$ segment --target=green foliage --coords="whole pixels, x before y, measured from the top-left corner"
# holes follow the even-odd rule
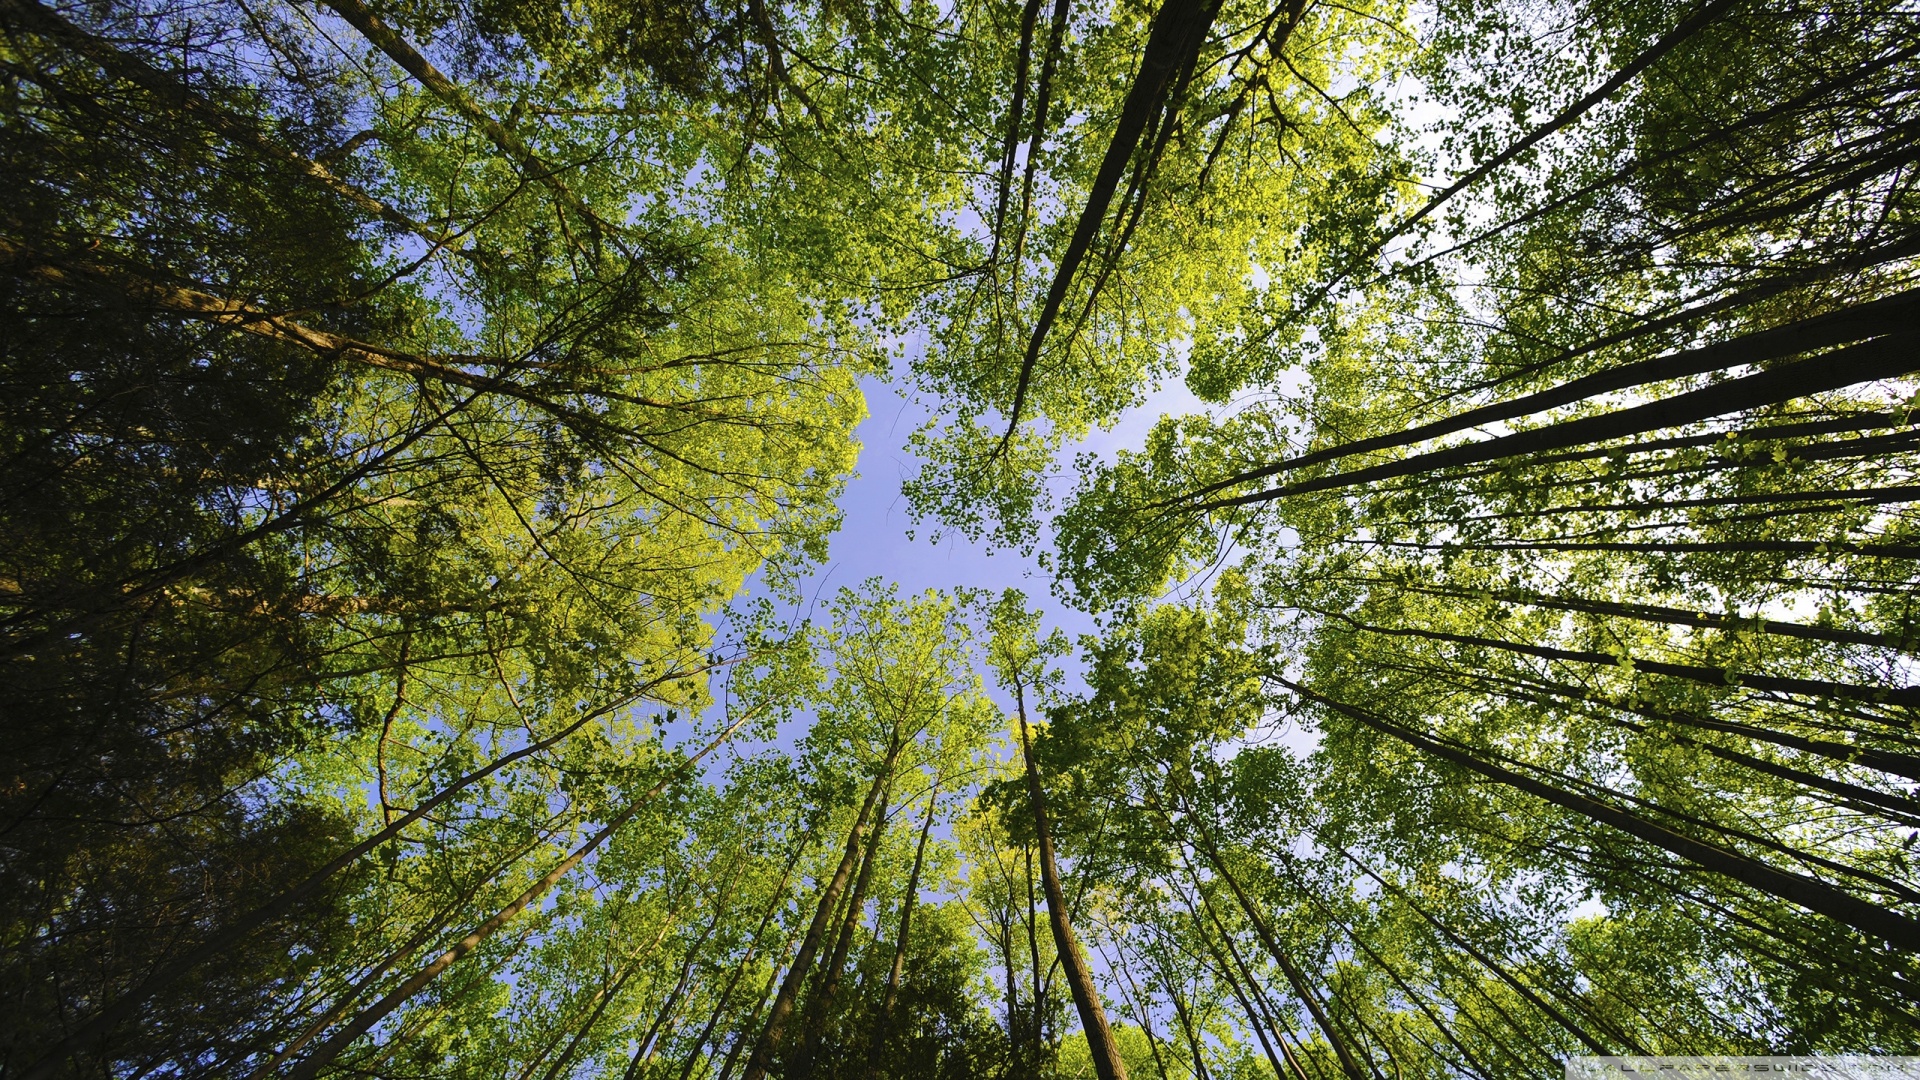
[[[1187,5],[623,3],[0,2],[0,724],[13,750],[0,770],[0,1068],[9,1076],[579,1079],[1083,1077],[1104,1057],[1073,1025],[1097,998],[1133,1077],[1520,1077],[1583,1053],[1912,1052],[1920,1039],[1915,562],[1915,26],[1905,9],[1490,2]],[[1102,616],[1079,661],[1019,590],[916,594],[874,578],[794,614],[836,528],[867,379],[894,378],[931,407],[906,495],[932,528],[1044,555],[1056,597]],[[1080,451],[1178,377],[1206,405],[1107,455]]]

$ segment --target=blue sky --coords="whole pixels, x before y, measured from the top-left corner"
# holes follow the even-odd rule
[[[1034,558],[1015,550],[993,549],[949,531],[936,543],[928,538],[936,530],[931,522],[914,522],[901,483],[918,472],[919,462],[906,445],[910,436],[933,415],[926,403],[913,398],[904,383],[868,378],[862,384],[870,414],[855,432],[861,446],[856,475],[849,479],[842,500],[843,526],[830,542],[829,559],[804,580],[802,608],[792,614],[803,618],[814,603],[874,576],[896,584],[903,595],[930,589],[977,588],[996,592],[1009,587],[1021,589],[1043,616],[1042,633],[1059,628],[1077,645],[1065,663],[1067,693],[1079,690],[1079,636],[1096,632],[1094,619],[1051,595],[1051,579]],[[1124,447],[1138,447],[1162,414],[1200,412],[1207,407],[1176,380],[1157,390],[1110,429],[1063,449],[1059,461],[1085,451],[1107,456]],[[755,574],[733,608],[739,611],[768,592]],[[692,737],[676,724],[667,741],[671,745]],[[798,727],[783,733],[778,742],[794,737],[807,721],[797,718]],[[1055,484],[1058,495],[1070,490],[1070,479],[1060,478]],[[709,768],[723,768],[729,754],[720,754]],[[719,717],[710,711],[700,726],[709,728]],[[727,638],[723,617],[721,638]]]
[[[1042,610],[1047,628],[1060,628],[1073,638],[1096,630],[1092,618],[1050,595],[1051,578],[1034,559],[1014,550],[994,549],[949,532],[936,543],[929,540],[932,522],[914,523],[900,485],[918,471],[919,463],[906,446],[908,438],[932,415],[926,405],[905,394],[903,385],[869,378],[864,384],[870,415],[855,433],[862,445],[857,475],[849,481],[841,505],[846,517],[842,529],[832,540],[829,561],[811,578],[807,590],[825,595],[875,575],[898,584],[903,592],[962,586],[998,590],[1010,587],[1023,589],[1030,603]],[[1124,416],[1111,431],[1100,432],[1061,451],[1061,462],[1087,450],[1106,456],[1123,447],[1139,447],[1149,429],[1163,414],[1201,411],[1206,407],[1177,381],[1150,394],[1144,403]],[[1055,487],[1062,495],[1070,485],[1061,480]],[[918,535],[909,541],[910,528]]]

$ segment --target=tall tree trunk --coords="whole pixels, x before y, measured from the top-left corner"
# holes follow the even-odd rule
[[[1595,1055],[1605,1056],[1611,1050],[1565,1014],[1512,974],[1505,965],[1494,960],[1483,951],[1414,902],[1404,891],[1362,863],[1350,852],[1342,848],[1341,853],[1347,860],[1416,913],[1455,947],[1465,952],[1487,971],[1494,975],[1562,1029],[1572,1034]]]
[[[184,81],[147,63],[144,59],[83,30],[37,0],[0,0],[0,10],[141,88],[168,105],[196,118],[223,136],[301,174],[362,210],[412,233],[431,245],[446,245],[452,238],[407,217],[399,210],[352,185],[320,163],[296,153],[267,137],[256,121],[205,100]]]
[[[1034,762],[1022,688],[1016,682],[1015,687],[1027,783],[1039,849],[1041,873],[1048,903],[1049,918],[1058,954],[1086,1035],[1092,1061],[1099,1080],[1126,1080],[1127,1073],[1084,958],[1069,921],[1066,900],[1061,886],[1047,816],[1044,794]]]
[[[1400,991],[1459,1053],[1472,1072],[1487,1080],[1492,1080],[1493,1073],[1479,1061],[1477,1056],[1432,1009],[1423,996],[1414,989],[1391,963],[1367,942],[1358,930],[1350,924],[1344,924],[1348,939],[1367,956],[1376,967],[1385,972]],[[1316,896],[1310,888],[1302,886],[1300,891],[1332,924],[1346,923],[1336,913]],[[1639,1047],[1635,1047],[1635,1052],[1642,1052]]]
[[[1662,555],[1686,553],[1765,553],[1810,556],[1846,556],[1893,559],[1908,561],[1920,559],[1920,545],[1896,543],[1861,543],[1849,541],[1785,541],[1765,540],[1743,541],[1573,541],[1530,540],[1522,541],[1467,544],[1429,544],[1399,541],[1370,541],[1379,547],[1435,551],[1615,551]]]
[[[1047,990],[1042,984],[1042,976],[1037,937],[1037,908],[1034,886],[1033,845],[1022,843],[1022,854],[1025,873],[1023,880],[1026,902],[1024,927],[1028,945],[1030,1002],[1032,1007],[1029,1023],[1028,1038],[1031,1061],[1040,1061],[1044,1035],[1043,1028],[1044,1015],[1043,1004],[1047,999]]]
[[[1190,811],[1186,817],[1201,827],[1196,836],[1204,843],[1198,846],[1220,879],[1226,883],[1248,921],[1294,991],[1296,997],[1307,1010],[1335,1053],[1345,1074],[1352,1080],[1364,1080],[1364,1073],[1348,1041],[1337,1029],[1302,971],[1280,944],[1258,909],[1229,870],[1198,815]],[[1211,904],[1193,867],[1187,867],[1195,888],[1211,914]]]
[[[1917,366],[1911,332],[1901,332],[1854,345],[1807,360],[1785,364],[1641,405],[1458,446],[1413,455],[1399,460],[1245,494],[1192,504],[1194,509],[1203,511],[1265,502],[1297,494],[1346,488],[1451,468],[1617,439],[1780,403],[1825,391],[1909,373]]]
[[[1197,877],[1189,865],[1188,870],[1210,919],[1219,930],[1226,953],[1224,958],[1189,901],[1185,901],[1197,936],[1225,979],[1253,1029],[1277,1078],[1290,1074],[1297,1080],[1310,1080],[1270,1014],[1258,984],[1233,945],[1231,938],[1201,891]],[[1267,1036],[1270,1031],[1287,1065],[1284,1069]],[[1241,980],[1246,982],[1246,989],[1242,989]],[[1234,978],[1236,968],[1241,978]]]
[[[1521,642],[1412,628],[1383,627],[1361,623],[1339,612],[1316,612],[1336,618],[1365,633],[1397,637],[1408,637],[1491,649],[1562,662],[1625,668],[1718,687],[1741,686],[1785,693],[1879,703],[1891,702],[1906,705],[1920,705],[1920,686],[1879,687],[1822,680],[1772,676],[1720,668],[1662,662],[1600,652],[1575,651]]]
[[[895,761],[905,742],[897,730],[885,759],[869,790],[850,831],[842,858],[821,897],[800,948],[780,986],[764,1027],[747,1062],[743,1080],[763,1080],[782,1044],[799,992],[859,858],[867,820],[891,775]]]
[[[756,713],[750,710],[735,720],[707,745],[630,803],[628,807],[509,904],[473,930],[459,942],[368,1009],[287,1072],[287,1080],[309,1080],[345,1048],[465,956],[470,954],[573,870],[677,778],[726,741]]]
[[[283,916],[302,901],[315,895],[334,875],[391,840],[461,792],[515,762],[555,746],[592,721],[625,706],[661,684],[712,669],[712,665],[690,671],[676,671],[649,681],[634,693],[587,712],[555,734],[503,756],[449,784],[398,819],[350,848],[271,900],[225,926],[184,955],[162,966],[133,989],[78,1025],[38,1061],[23,1071],[20,1080],[40,1080],[50,1074],[59,1060],[89,1038],[130,1019],[141,1005],[194,969],[225,952],[258,929]]]
[[[856,930],[860,923],[865,900],[886,828],[886,820],[891,784],[890,776],[887,785],[883,788],[874,813],[874,826],[869,832],[864,853],[828,961],[809,1004],[803,1028],[803,1045],[787,1071],[794,1080],[804,1080],[812,1074],[814,1061],[832,1014],[832,1008]]]
[[[903,897],[895,947],[880,1009],[870,1038],[867,1073],[870,1078],[875,1072],[881,1052],[891,1035],[892,1020],[908,945],[913,911],[917,901],[917,892],[931,829],[936,813],[940,780],[937,776],[928,794],[929,806],[917,843],[915,857]]]
[[[1118,968],[1131,995],[1131,1007],[1141,1029],[1145,1035],[1159,1075],[1163,1078],[1171,1077],[1161,1046],[1161,1041],[1151,1025],[1150,1007],[1151,1003],[1141,990],[1139,984],[1132,974],[1124,950],[1117,948]],[[1197,1080],[1209,1080],[1202,1069]],[[1173,991],[1169,980],[1169,992],[1171,997]]]
[[[781,949],[757,998],[753,1009],[734,1038],[725,1058],[718,1080],[729,1080],[740,1059],[740,1054],[753,1043],[747,1033],[755,1030],[760,1025],[760,1018],[767,1004],[768,995],[774,992],[781,970],[781,965],[789,960],[788,950],[794,945],[794,933],[790,931],[783,940]]]
[[[1013,936],[1013,903],[1014,899],[1009,881],[1008,905],[1001,923],[1000,941],[1003,963],[1007,1017],[1008,1052],[1010,1060],[1017,1060],[1022,1050],[1017,992],[1017,971],[1012,964]]]
[[[1025,111],[1025,100],[1030,73],[1034,33],[1042,0],[1027,0],[1020,21],[1020,42],[1014,82],[1009,107],[1007,126],[1002,148],[999,180],[992,223],[993,239],[987,262],[991,267],[998,262],[1004,231],[1019,138]]]
[[[1877,633],[1707,611],[1692,611],[1651,604],[1602,601],[1573,596],[1544,594],[1518,590],[1477,591],[1375,579],[1371,582],[1425,595],[1464,599],[1487,599],[1550,609],[1598,614],[1663,625],[1678,625],[1843,644],[1854,644],[1910,651],[1920,644],[1911,636],[1897,638]],[[1910,490],[1920,495],[1920,486]]]
[[[326,5],[434,95],[478,129],[520,169],[525,178],[545,185],[597,235],[604,230],[618,233],[567,185],[560,170],[541,160],[518,134],[480,108],[460,87],[448,79],[419,52],[359,0],[321,0]]]
[[[1447,418],[1389,434],[1351,441],[1229,476],[1195,491],[1191,497],[1201,497],[1234,486],[1310,466],[1374,451],[1404,447],[1487,424],[1516,419],[1606,393],[1673,379],[1750,365],[1910,328],[1920,317],[1920,289],[1907,292],[1716,344],[1610,368],[1533,394],[1464,411]]]
[[[1331,699],[1289,680],[1279,679],[1281,684],[1303,697],[1433,755],[1602,824],[1609,825],[1701,867],[1909,950],[1920,950],[1920,921],[1860,898],[1819,880],[1779,870],[1730,850],[1690,838],[1638,816],[1525,776],[1363,709]]]
[[[392,967],[407,960],[450,920],[467,906],[482,887],[519,860],[547,836],[539,836],[474,878],[469,887],[422,924],[400,948],[391,953],[354,983],[325,1013],[279,1050],[272,1058],[249,1073],[244,1080],[263,1080],[314,1038],[322,1033],[350,1009],[354,1003]]]
[[[1001,453],[1020,423],[1030,381],[1047,335],[1067,295],[1072,280],[1105,219],[1115,191],[1149,126],[1162,110],[1177,111],[1177,104],[1168,100],[1173,86],[1191,72],[1219,9],[1218,0],[1165,0],[1154,16],[1138,69],[1121,106],[1115,129],[1060,260],[1027,344],[1008,413],[1008,429],[995,454]]]
[[[1607,707],[1654,721],[1726,733],[1847,764],[1857,765],[1913,780],[1920,780],[1920,756],[1825,740],[1813,739],[1741,722],[1657,709],[1643,705],[1618,702],[1584,687],[1545,680],[1526,680],[1518,685],[1554,697]],[[1510,696],[1523,697],[1507,690]]]
[[[757,949],[758,942],[784,903],[787,883],[795,867],[814,837],[816,828],[809,826],[794,846],[774,891],[773,897],[748,943],[748,948],[735,968],[721,994],[708,1021],[688,1054],[680,1075],[680,1080],[689,1080],[702,1051],[725,1012]],[[775,957],[776,969],[785,952],[790,936],[781,945],[780,954]],[[766,997],[764,989],[760,1000]]]
[[[657,1052],[657,1040],[691,982],[692,972],[706,943],[717,929],[730,905],[724,901],[715,905],[715,911],[701,935],[688,949],[675,984],[638,1045],[624,1074],[623,1080],[636,1080],[647,1072]],[[543,1080],[555,1080],[550,1075]]]
[[[1177,992],[1171,994],[1177,1019],[1193,1059],[1196,1080],[1210,1080],[1210,1076],[1205,1064],[1201,1044],[1198,1038],[1186,1002]]]
[[[608,986],[604,986],[597,995],[596,1002],[588,1017],[574,1032],[568,1044],[543,1075],[542,1080],[555,1080],[591,1032],[615,997],[637,969],[637,964],[631,964]]]

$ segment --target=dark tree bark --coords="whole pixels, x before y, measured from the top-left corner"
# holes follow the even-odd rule
[[[1352,441],[1230,476],[1196,490],[1188,498],[1199,498],[1233,486],[1364,453],[1407,446],[1474,427],[1519,418],[1609,392],[1751,364],[1909,329],[1920,316],[1920,290],[1909,291],[1725,342],[1624,365],[1581,377],[1544,391],[1466,411],[1447,418],[1386,435]]]
[[[1099,1080],[1126,1080],[1126,1069],[1068,917],[1067,903],[1060,882],[1049,826],[1044,794],[1033,758],[1022,689],[1015,685],[1027,785],[1035,825],[1043,883],[1048,903],[1048,912],[1058,955],[1076,1005]]]
[[[881,1006],[870,1038],[867,1076],[873,1075],[884,1047],[891,1035],[892,1022],[910,936],[911,922],[928,842],[937,807],[940,782],[937,778],[928,795],[929,805],[917,843],[915,858],[903,896],[895,946]]]
[[[638,797],[594,835],[500,911],[476,927],[460,941],[360,1015],[288,1071],[287,1080],[309,1080],[344,1049],[466,955],[470,954],[561,880],[632,819],[675,779],[720,746],[755,714],[750,711],[737,718],[711,742]]]
[[[1576,651],[1475,636],[1407,628],[1391,628],[1364,624],[1338,613],[1320,612],[1338,618],[1363,632],[1385,636],[1411,637],[1498,650],[1555,661],[1624,668],[1681,679],[1716,687],[1743,687],[1809,696],[1842,698],[1848,700],[1920,706],[1920,687],[1876,687],[1811,679],[1761,675],[1727,669],[1668,663],[1594,652]]]
[[[94,1033],[106,1031],[127,1019],[152,996],[203,963],[208,962],[265,924],[286,914],[302,900],[316,893],[332,876],[386,842],[467,787],[518,760],[552,747],[587,723],[638,698],[636,694],[593,711],[555,735],[504,756],[449,785],[400,818],[313,873],[307,879],[216,934],[189,953],[157,971],[134,990],[81,1024],[42,1058],[23,1071],[20,1080],[40,1080],[53,1072],[62,1058]],[[664,789],[666,780],[637,799],[608,829],[615,829]],[[727,739],[749,717],[743,716],[677,771],[690,767]],[[581,853],[582,858],[611,832],[602,831]],[[563,877],[578,861],[563,862],[556,872]],[[488,936],[501,925],[488,922],[484,936]],[[444,968],[444,964],[425,977],[428,982]],[[521,909],[515,906],[505,916],[508,920]],[[658,685],[669,678],[665,675],[647,685]],[[675,673],[672,678],[685,678],[685,673]]]
[[[785,901],[787,883],[795,867],[815,835],[815,826],[809,825],[789,857],[771,900],[748,944],[748,948],[734,969],[718,1000],[710,1017],[688,1054],[680,1075],[680,1080],[689,1080],[704,1048],[728,1006],[757,949],[759,941]],[[786,945],[783,941],[776,963],[784,957]]]
[[[1293,495],[1365,485],[1391,479],[1627,437],[1771,405],[1867,381],[1900,376],[1920,367],[1911,331],[1876,338],[1810,359],[1778,366],[1649,403],[1596,416],[1570,420],[1527,431],[1414,455],[1390,462],[1241,495],[1193,503],[1191,509],[1203,511],[1267,502]]]
[[[797,1002],[799,993],[861,854],[867,821],[891,776],[894,764],[905,742],[897,731],[853,823],[840,862],[822,895],[798,951],[781,983],[764,1027],[755,1043],[743,1074],[743,1080],[763,1080],[785,1040],[787,1026]]]
[[[792,1077],[803,1080],[811,1075],[819,1047],[832,1016],[832,1008],[856,930],[859,926],[866,896],[887,826],[887,813],[891,783],[891,778],[883,788],[874,812],[875,827],[870,830],[852,891],[849,895],[829,959],[811,998],[804,1023],[802,1047],[787,1071]]]
[[[1920,949],[1920,921],[1860,898],[1816,879],[1782,871],[1727,849],[1688,837],[1631,813],[1517,773],[1370,712],[1332,699],[1284,678],[1280,683],[1304,698],[1451,763],[1648,842],[1709,871],[1729,878],[1909,950]]]
[[[1138,71],[1126,94],[1113,134],[1034,325],[1017,378],[1001,451],[1020,423],[1033,371],[1047,336],[1079,268],[1106,216],[1121,178],[1153,119],[1168,107],[1169,90],[1193,68],[1220,6],[1216,0],[1166,0],[1154,17]]]
[[[1225,882],[1271,957],[1281,969],[1295,993],[1331,1046],[1350,1080],[1363,1080],[1364,1074],[1357,1056],[1331,1020],[1303,972],[1281,945],[1257,907],[1225,864],[1202,820],[1190,811],[1186,818],[1198,826],[1197,835],[1202,842],[1199,847],[1220,879]]]
[[[1884,634],[1704,611],[1692,611],[1651,604],[1611,602],[1563,595],[1553,595],[1513,590],[1474,591],[1376,579],[1372,582],[1426,595],[1465,599],[1487,599],[1557,610],[1586,612],[1663,625],[1681,625],[1737,632],[1744,632],[1839,644],[1852,644],[1912,651],[1920,645],[1913,637],[1897,638]]]

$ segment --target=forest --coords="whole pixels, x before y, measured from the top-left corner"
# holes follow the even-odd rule
[[[1891,0],[4,0],[0,8],[0,1078],[7,1080],[1491,1080],[1551,1076],[1580,1055],[1920,1053],[1920,6]],[[845,492],[876,460],[857,434],[878,392],[916,401],[927,419],[900,433],[911,533],[849,536]],[[929,541],[1026,560],[1019,580],[921,590],[860,568],[860,553]]]

